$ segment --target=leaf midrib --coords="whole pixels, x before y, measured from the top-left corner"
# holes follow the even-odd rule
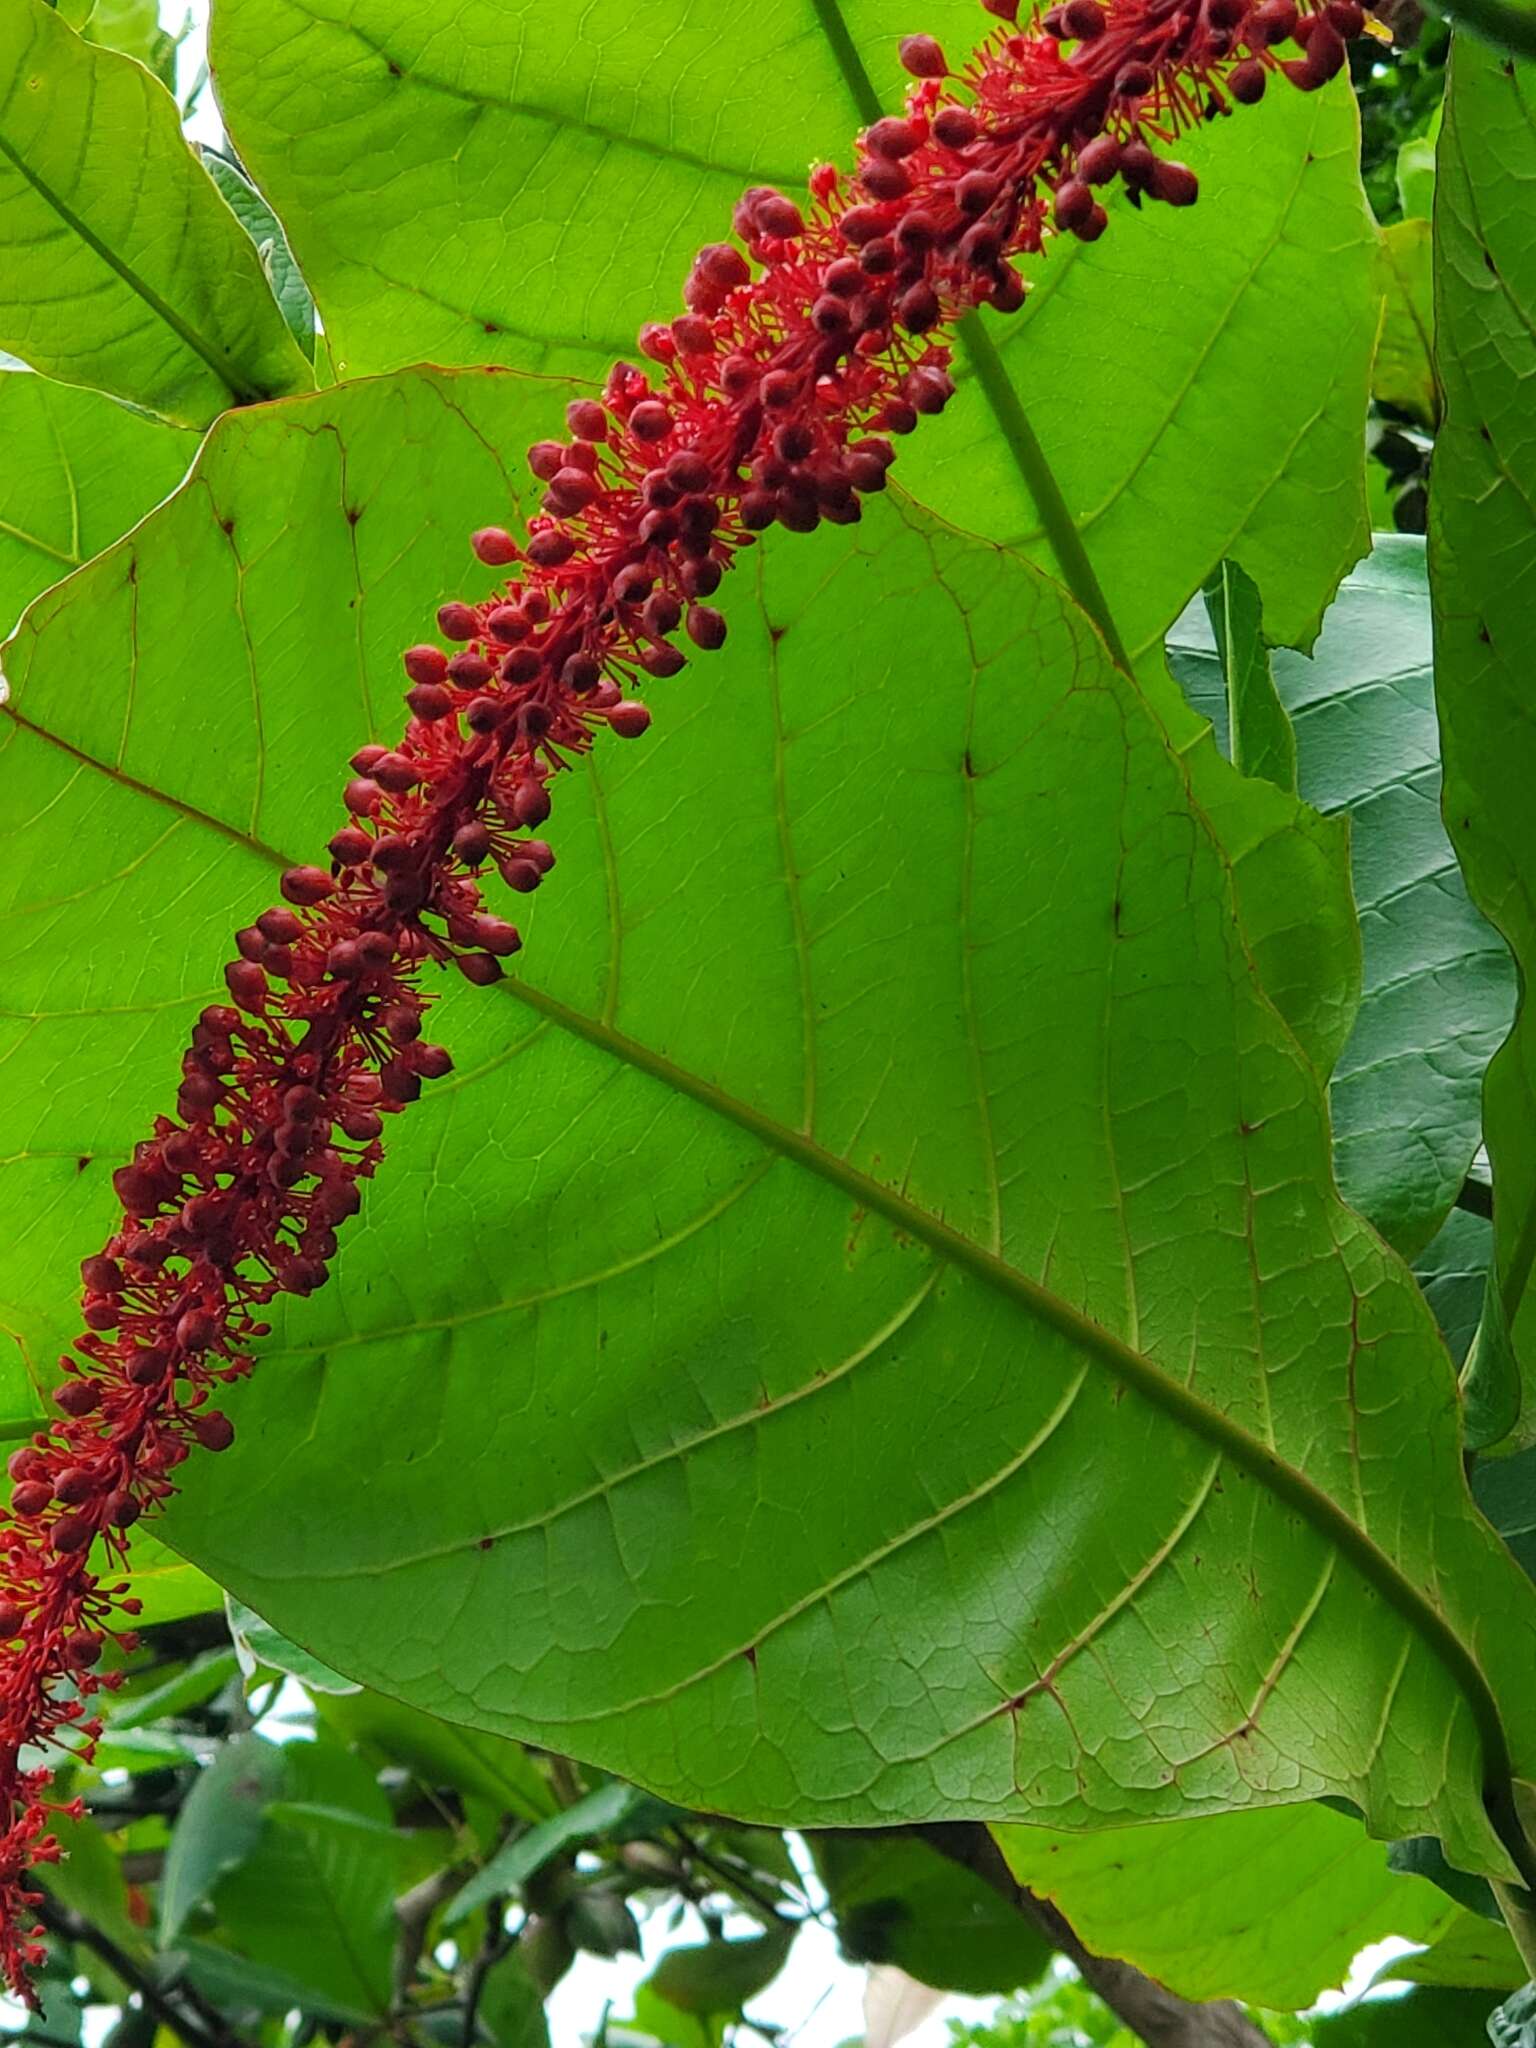
[[[148,282],[95,233],[86,221],[19,154],[0,124],[0,154],[56,215],[76,238],[119,278],[137,298],[217,377],[235,404],[256,403],[273,395],[252,385],[218,345],[199,334]]]
[[[1536,1886],[1536,1869],[1513,1811],[1513,1763],[1494,1694],[1475,1656],[1439,1609],[1328,1493],[1220,1410],[1162,1370],[1152,1359],[965,1234],[794,1129],[625,1034],[608,1021],[593,1018],[522,980],[508,976],[498,987],[557,1028],[718,1116],[892,1225],[1065,1339],[1095,1366],[1134,1391],[1289,1507],[1353,1567],[1439,1659],[1466,1701],[1479,1737],[1484,1766],[1483,1796],[1496,1832],[1528,1885]],[[81,764],[264,858],[279,869],[296,864],[293,857],[212,816],[125,774],[21,715],[8,703],[0,712]]]

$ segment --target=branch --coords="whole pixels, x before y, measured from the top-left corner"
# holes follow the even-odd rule
[[[503,1893],[486,1902],[484,1939],[465,1973],[460,2041],[462,2048],[473,2048],[477,2039],[479,2009],[488,1976],[495,1965],[508,1951],[512,1942],[505,1925],[508,1898]]]
[[[217,2011],[197,1999],[197,2013],[168,1994],[134,1957],[84,1915],[45,1892],[36,1912],[44,1927],[56,1937],[88,1948],[139,1996],[145,2009],[191,2048],[251,2048],[225,2022]]]
[[[1085,1982],[1148,2048],[1273,2048],[1269,2036],[1233,2002],[1195,2003],[1182,1998],[1126,1962],[1095,1955],[1084,1946],[1062,1913],[1052,1904],[1017,1884],[994,1840],[983,1826],[974,1823],[927,1825],[912,1831],[937,1851],[979,1876],[1024,1917],[1033,1922],[1076,1967]]]
[[[435,1912],[464,1885],[470,1868],[460,1861],[431,1874],[396,1900],[395,1907],[398,1931],[392,1968],[393,2008],[397,2015],[404,2010],[408,1992],[423,1950],[429,1924]]]

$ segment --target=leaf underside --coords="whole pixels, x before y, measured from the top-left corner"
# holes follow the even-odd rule
[[[560,865],[531,919],[526,983],[447,995],[440,1023],[460,1070],[403,1123],[329,1290],[284,1315],[254,1383],[236,1396],[237,1449],[197,1467],[167,1529],[179,1546],[324,1662],[448,1718],[539,1740],[684,1800],[757,1818],[866,1823],[940,1813],[1080,1824],[1344,1794],[1384,1833],[1437,1832],[1473,1867],[1503,1868],[1480,1803],[1478,1656],[1526,1761],[1533,1596],[1466,1499],[1450,1366],[1405,1270],[1333,1195],[1319,1080],[1257,978],[1235,914],[1229,845],[1252,829],[1243,786],[1205,749],[1178,748],[1063,595],[1021,563],[895,502],[848,530],[755,552],[733,578],[731,654],[658,694],[656,736],[572,778],[556,813]],[[71,1329],[78,1245],[110,1217],[109,1170],[151,1116],[228,940],[332,808],[333,763],[396,718],[397,657],[431,595],[461,594],[464,509],[514,492],[501,464],[559,405],[549,383],[473,372],[404,375],[226,420],[171,504],[32,610],[5,657],[14,699],[0,715],[8,1006],[0,1048],[24,1116],[0,1180],[0,1314],[40,1370]],[[177,621],[206,621],[191,698]]]

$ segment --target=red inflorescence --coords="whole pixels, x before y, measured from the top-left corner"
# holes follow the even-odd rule
[[[491,601],[442,606],[439,638],[405,651],[410,721],[398,747],[364,746],[354,757],[328,865],[289,869],[276,903],[238,934],[224,1001],[203,1010],[186,1053],[177,1104],[114,1177],[124,1220],[103,1251],[83,1262],[85,1326],[53,1397],[62,1416],[9,1459],[14,1492],[0,1535],[0,1789],[10,1820],[0,1847],[0,1967],[21,1998],[42,1955],[28,1871],[58,1856],[46,1792],[52,1759],[89,1753],[102,1727],[91,1698],[116,1677],[95,1667],[136,1607],[121,1579],[128,1528],[165,1499],[190,1448],[225,1449],[235,1432],[211,1396],[249,1371],[271,1298],[317,1290],[380,1153],[386,1121],[452,1067],[448,1052],[423,1038],[425,966],[452,962],[472,984],[494,983],[521,942],[515,925],[484,905],[489,870],[519,894],[537,889],[555,862],[543,837],[551,780],[605,728],[629,740],[651,723],[637,689],[686,665],[676,635],[707,651],[725,643],[727,621],[710,603],[735,555],[766,528],[856,522],[862,497],[884,487],[895,443],[952,396],[945,330],[972,308],[1017,309],[1027,285],[1011,260],[1057,231],[1094,241],[1108,223],[1102,196],[1117,180],[1132,202],[1193,203],[1196,176],[1157,150],[1196,120],[1259,99],[1273,73],[1308,91],[1333,77],[1364,18],[1356,0],[1301,10],[1291,0],[1067,0],[1018,29],[1015,0],[983,0],[1002,24],[957,73],[931,36],[908,37],[900,53],[915,81],[904,113],[877,121],[861,137],[854,177],[817,167],[808,209],[771,188],[749,189],[734,212],[737,238],[701,250],[684,288],[685,314],[638,337],[655,377],[626,362],[567,412],[568,439],[538,442],[528,458],[546,493],[522,540],[495,526],[473,534],[476,557],[513,573]]]

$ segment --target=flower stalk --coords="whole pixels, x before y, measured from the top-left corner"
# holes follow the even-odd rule
[[[103,1729],[96,1696],[116,1684],[136,1609],[124,1575],[129,1531],[173,1492],[177,1467],[195,1449],[224,1450],[235,1433],[216,1396],[250,1372],[274,1297],[316,1291],[382,1157],[386,1126],[453,1063],[426,1034],[430,970],[450,966],[477,985],[496,981],[521,944],[516,926],[486,900],[493,877],[515,896],[540,888],[556,862],[542,829],[557,780],[605,732],[632,741],[652,718],[640,691],[686,666],[679,636],[700,652],[723,646],[728,622],[713,602],[734,559],[768,529],[856,523],[864,497],[883,489],[900,440],[952,397],[951,333],[978,308],[1014,312],[1028,293],[1015,261],[1060,233],[1093,242],[1107,229],[1112,189],[1135,205],[1195,203],[1197,177],[1165,149],[1189,125],[1259,99],[1276,78],[1310,91],[1336,74],[1363,19],[1357,0],[1071,0],[1018,26],[1012,0],[983,0],[998,24],[957,72],[932,37],[908,37],[901,54],[913,81],[904,110],[865,129],[851,177],[825,164],[812,171],[808,207],[769,187],[752,187],[734,210],[735,238],[702,249],[684,286],[684,313],[640,331],[640,356],[567,409],[567,434],[528,451],[545,496],[522,537],[487,526],[470,543],[480,561],[509,572],[494,598],[442,606],[435,639],[405,651],[409,720],[399,744],[355,753],[327,863],[287,870],[276,902],[237,935],[223,1000],[201,1012],[174,1103],[115,1176],[120,1226],[82,1267],[84,1332],[63,1362],[54,1419],[9,1459],[14,1489],[0,1528],[0,1961],[9,1989],[34,2004],[30,1976],[44,1954],[29,1871],[59,1856],[48,1784],[58,1762],[88,1758]]]

